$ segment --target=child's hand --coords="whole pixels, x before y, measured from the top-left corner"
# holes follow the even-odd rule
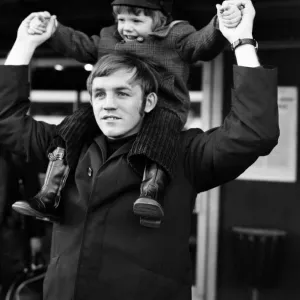
[[[240,22],[242,18],[242,10],[232,1],[224,1],[222,4],[220,11],[221,12],[221,16],[224,26],[228,28],[233,28],[237,27]]]
[[[23,20],[18,29],[16,41],[15,43],[19,45],[24,45],[24,47],[27,47],[31,49],[36,48],[50,38],[53,33],[55,30],[55,26],[56,16],[53,15],[49,20],[48,24],[46,28],[45,32],[44,32],[40,34],[29,34],[28,31],[31,22],[34,18],[38,17],[38,13],[31,13],[30,15]]]
[[[40,35],[46,32],[49,21],[51,16],[49,12],[39,12],[34,14],[36,14],[36,16],[31,21],[29,25],[28,32],[30,34],[35,35],[33,34],[38,34]]]
[[[42,19],[38,16],[37,16],[30,22],[28,30],[28,33],[33,35],[34,34],[43,34],[46,30],[47,24],[49,19]]]
[[[255,10],[251,0],[229,0],[228,2],[234,2],[237,7],[241,7],[242,17],[240,23],[234,28],[228,28],[224,23],[224,19],[221,12],[222,10],[222,6],[218,4],[216,5],[218,18],[219,22],[219,28],[224,37],[231,43],[235,42],[237,39],[246,38],[254,38],[252,33],[253,29],[253,23],[255,15]]]

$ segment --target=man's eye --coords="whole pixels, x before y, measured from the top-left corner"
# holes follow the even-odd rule
[[[118,96],[121,97],[126,97],[129,95],[126,93],[122,92],[118,92]]]
[[[105,93],[101,93],[101,91],[99,94],[99,92],[95,94],[95,98],[100,99],[105,97]]]

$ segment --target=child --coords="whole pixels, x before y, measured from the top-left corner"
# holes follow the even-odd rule
[[[177,158],[178,150],[179,135],[186,121],[190,103],[187,82],[190,65],[200,60],[207,61],[216,57],[224,48],[226,41],[218,29],[218,21],[216,15],[207,26],[198,31],[186,21],[172,21],[171,12],[172,0],[165,1],[155,0],[114,0],[112,4],[116,24],[102,29],[99,36],[89,37],[83,33],[56,23],[55,31],[49,41],[50,45],[57,51],[80,62],[90,63],[94,64],[100,57],[113,51],[119,51],[132,52],[138,55],[154,59],[161,66],[160,75],[160,90],[158,94],[159,102],[155,110],[146,116],[141,130],[136,137],[128,157],[128,162],[136,172],[141,173],[137,168],[136,162],[142,160],[145,166],[141,188],[141,195],[133,204],[133,212],[139,216],[141,225],[159,228],[164,214],[162,199],[165,189],[170,181],[175,175],[173,167]],[[58,219],[60,193],[70,170],[75,169],[79,155],[75,149],[80,149],[86,134],[96,129],[97,125],[94,120],[92,107],[77,110],[74,114],[66,118],[58,127],[57,137],[53,141],[49,149],[50,155],[50,161],[46,176],[47,180],[40,193],[28,202],[16,203],[13,207],[19,212],[41,218],[46,218],[54,221]],[[225,1],[222,6],[222,15],[228,27],[236,27],[241,19],[241,11],[237,6]],[[45,31],[47,20],[51,15],[47,12],[41,12],[31,23],[27,33],[34,34],[40,34]],[[79,123],[86,125],[79,128]]]

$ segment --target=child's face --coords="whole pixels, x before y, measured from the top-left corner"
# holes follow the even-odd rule
[[[141,12],[138,16],[133,14],[128,14],[124,13],[122,14],[118,14],[117,17],[118,27],[118,31],[122,38],[127,42],[133,41],[139,37],[146,37],[152,32],[153,20],[151,17],[143,15],[145,14]]]

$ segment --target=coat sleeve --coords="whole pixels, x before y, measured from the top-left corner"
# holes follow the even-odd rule
[[[28,113],[30,105],[29,97],[30,87],[28,80],[28,66],[0,66],[0,142],[2,146],[29,162],[33,162],[40,167],[39,171],[45,171],[48,162],[47,155],[47,149],[55,133],[56,126],[41,122],[35,121]]]
[[[185,169],[187,174],[198,193],[212,188],[234,179],[244,172],[249,166],[255,162],[258,157],[268,155],[277,144],[279,136],[278,108],[277,99],[277,69],[251,68],[234,66],[234,86],[232,90],[232,103],[230,112],[226,117],[222,126],[210,130],[206,132],[198,132],[191,140],[187,148],[185,159]]]
[[[218,28],[218,20],[216,15],[208,25],[197,31],[194,27],[187,23],[178,26],[178,34],[175,40],[175,47],[180,56],[187,62],[191,64],[196,62],[200,60],[203,61],[208,61],[213,59],[224,50],[225,47],[228,43]]]
[[[100,37],[96,35],[91,36],[91,37],[82,32],[75,30],[71,28],[58,23],[58,27],[53,35],[48,41],[48,43],[53,50],[67,57],[69,57],[83,63],[89,63],[93,64],[97,62],[98,57],[97,53],[97,49],[99,42]]]

